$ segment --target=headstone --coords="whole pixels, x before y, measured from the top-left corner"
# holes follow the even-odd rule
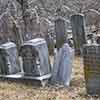
[[[0,48],[0,74],[5,74],[6,75],[11,74],[15,74],[21,71],[19,63],[18,55],[17,48],[15,44],[11,42],[7,42],[7,43],[1,45]]]
[[[51,81],[54,83],[60,84],[65,86],[69,86],[70,85],[72,70],[72,66],[74,55],[74,51],[67,43],[63,45],[62,48],[61,47],[55,59],[55,63],[53,69],[52,76],[53,76]]]
[[[50,26],[51,22],[47,19],[43,17],[41,17],[40,20],[40,33],[41,31],[47,43],[48,48],[50,56],[51,55],[55,54],[54,53],[54,45],[53,40],[48,31],[49,31]]]
[[[51,23],[46,19],[47,18],[41,17],[40,20],[40,33],[41,31],[44,35],[48,34],[48,30],[50,26],[49,24]]]
[[[86,44],[88,45],[84,45],[83,48],[83,56],[84,68],[85,80],[87,93],[92,95],[96,95],[100,94],[100,45],[98,44]]]
[[[45,39],[47,43],[49,54],[50,55],[54,55],[54,42],[52,36],[51,38],[49,34],[47,34],[46,36],[45,34]]]
[[[30,40],[26,42],[21,46],[20,53],[21,56],[23,61],[23,68],[25,75],[34,76],[40,76],[45,75],[50,73],[50,66],[49,61],[48,57],[49,58],[48,54],[48,50],[47,45],[45,40],[40,38],[35,38],[37,39]]]
[[[81,50],[80,49],[82,48],[83,44],[86,44],[85,32],[85,28],[84,24],[85,26],[84,19],[84,15],[80,14],[74,14],[76,15],[72,15],[71,17],[72,31],[74,43],[75,51],[76,54],[80,54]]]
[[[24,41],[27,41],[34,38],[34,34],[35,36],[38,35],[40,32],[40,23],[37,22],[37,17],[35,13],[31,15],[31,13],[30,12],[26,12],[24,18],[25,27],[24,25],[24,31],[23,38],[24,36]]]
[[[61,48],[66,41],[65,30],[65,21],[62,17],[58,17],[55,21],[55,26],[56,40],[56,46],[58,50]]]

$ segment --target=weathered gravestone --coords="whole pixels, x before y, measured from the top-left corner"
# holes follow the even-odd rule
[[[0,48],[0,74],[8,75],[9,74],[15,74],[21,71],[18,58],[18,54],[17,49],[15,44],[11,42],[7,42],[7,43],[1,45]]]
[[[65,20],[61,17],[57,17],[59,18],[56,18],[55,22],[55,26],[56,40],[56,46],[58,50],[61,48],[66,41],[65,30]]]
[[[75,51],[76,54],[80,54],[81,52],[80,48],[81,49],[84,43],[85,45],[86,43],[85,32],[85,28],[84,24],[85,26],[84,21],[84,15],[80,14],[74,14],[76,15],[72,15],[71,17],[72,31],[74,43]]]
[[[51,80],[55,85],[55,83],[66,86],[69,86],[70,85],[72,70],[72,66],[74,55],[74,51],[67,43],[63,45],[62,48],[61,47],[56,57],[53,69],[52,76],[52,80]]]
[[[51,20],[50,22],[47,18],[41,17],[40,20],[40,31],[43,35],[43,36],[45,39],[46,40],[49,52],[50,55],[53,55],[54,53],[54,45],[52,37],[50,37],[50,35],[48,31],[50,27],[51,23],[52,25]]]
[[[34,36],[37,36],[37,38],[39,33],[40,35],[40,24],[38,23],[37,22],[35,15],[34,18],[30,19],[30,18],[29,14],[27,17],[26,15],[26,21],[27,25],[26,26],[26,30],[24,34],[24,41],[27,41],[34,38]]]
[[[46,36],[45,34],[45,39],[47,43],[48,49],[50,55],[54,55],[54,42],[52,36],[51,38],[49,34],[47,34]]]
[[[83,46],[83,55],[84,69],[85,75],[86,89],[88,94],[96,95],[100,94],[100,45],[98,44],[87,44]]]
[[[26,42],[21,46],[20,53],[21,56],[23,61],[23,68],[25,75],[30,76],[42,76],[48,74],[50,74],[50,67],[48,54],[48,50],[47,45],[45,40],[40,38],[35,38],[37,39],[30,40]]]

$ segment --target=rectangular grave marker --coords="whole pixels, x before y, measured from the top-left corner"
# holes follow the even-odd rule
[[[86,43],[85,32],[84,19],[84,15],[80,14],[74,14],[76,15],[72,15],[71,17],[72,31],[74,43],[75,51],[76,54],[81,52],[80,48],[81,49],[84,43],[85,45]]]
[[[58,50],[61,48],[66,41],[65,30],[65,21],[62,17],[58,17],[55,21],[55,26],[56,40],[56,46]]]

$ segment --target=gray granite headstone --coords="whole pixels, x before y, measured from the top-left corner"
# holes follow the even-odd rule
[[[50,35],[48,31],[50,27],[51,22],[47,19],[42,17],[40,19],[40,31],[43,35],[47,43],[48,48],[50,56],[51,55],[55,54],[54,53],[54,45],[52,37],[50,37]]]
[[[74,14],[76,15],[72,15],[71,17],[72,31],[74,43],[75,51],[76,54],[81,52],[80,51],[80,50],[84,43],[85,45],[86,43],[85,32],[85,28],[84,24],[85,26],[84,19],[84,15],[80,14]]]
[[[70,47],[69,46],[67,43],[63,45],[62,48],[61,47],[55,59],[55,61],[52,74],[52,80],[51,80],[55,85],[55,83],[60,84],[65,86],[69,86],[71,79],[72,70],[72,66],[74,55],[74,50]]]
[[[61,17],[57,17],[59,18],[56,18],[55,22],[55,26],[56,40],[56,46],[58,50],[59,50],[66,41],[65,30],[65,20]]]
[[[87,93],[93,95],[99,95],[100,93],[100,45],[95,43],[93,44],[87,44],[83,46],[83,55],[84,69],[85,80]]]
[[[7,74],[5,75],[10,74],[15,74],[21,71],[21,69],[19,63],[18,55],[17,48],[15,44],[11,42],[7,42],[7,43],[1,45],[0,48],[0,74]]]
[[[48,50],[47,45],[45,40],[40,38],[35,38],[37,39],[30,40],[26,42],[21,46],[20,53],[21,56],[23,61],[23,68],[25,75],[34,76],[40,76],[45,75],[50,73],[50,66],[49,61],[48,57],[49,58],[48,54]]]

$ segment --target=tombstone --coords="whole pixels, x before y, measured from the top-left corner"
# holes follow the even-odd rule
[[[25,26],[24,27],[24,31],[23,35],[24,41],[27,41],[34,38],[34,35],[36,35],[40,33],[40,23],[37,22],[37,18],[35,14],[33,15],[30,14],[30,12],[26,12],[25,15],[24,20]]]
[[[58,50],[61,48],[66,41],[65,30],[65,21],[62,17],[58,17],[55,21],[55,26],[56,40],[56,46]]]
[[[17,48],[15,44],[11,42],[7,42],[7,43],[1,45],[0,48],[0,74],[8,75],[9,74],[15,74],[21,71],[19,63],[18,55]]]
[[[74,51],[67,43],[63,45],[62,48],[61,47],[55,59],[55,61],[52,74],[52,80],[50,80],[54,83],[61,84],[59,85],[69,86],[70,85],[72,70],[72,66],[74,55]]]
[[[84,68],[85,80],[87,93],[92,95],[96,95],[100,94],[100,45],[98,44],[87,44],[83,46],[83,56]]]
[[[44,35],[48,34],[48,30],[50,26],[49,24],[51,23],[46,19],[47,18],[41,17],[40,20],[40,33],[41,31]]]
[[[72,31],[74,43],[75,52],[76,54],[80,54],[81,53],[81,49],[84,43],[85,45],[86,43],[85,33],[85,29],[84,26],[85,28],[84,23],[84,15],[80,14],[74,14],[76,15],[72,15],[71,17]]]
[[[21,56],[23,61],[23,65],[24,75],[31,76],[42,76],[48,74],[50,74],[50,65],[49,61],[48,57],[49,58],[47,45],[45,40],[40,38],[35,38],[37,39],[33,39],[26,42],[21,46],[20,53]]]
[[[50,55],[54,55],[54,45],[53,40],[48,31],[49,31],[50,26],[52,23],[47,19],[43,17],[41,17],[40,20],[40,33],[41,31],[47,43],[48,48],[49,52]]]
[[[45,40],[46,40],[49,52],[49,55],[54,55],[54,42],[52,36],[51,38],[49,34],[48,34],[46,35],[45,36]]]

